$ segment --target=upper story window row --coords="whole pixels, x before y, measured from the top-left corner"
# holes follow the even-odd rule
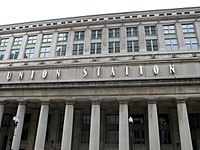
[[[188,24],[182,24],[182,31],[184,35],[189,34],[195,34],[195,29],[194,24],[190,23]],[[139,32],[137,26],[132,26],[134,27],[126,27],[126,36],[129,37],[138,37]],[[120,34],[125,34],[123,33],[121,33],[120,28],[111,28],[109,29],[108,30],[108,38],[120,38]],[[150,25],[152,26],[144,26],[146,36],[157,36],[157,29],[155,25]],[[163,34],[165,35],[172,34],[176,34],[176,30],[175,25],[171,24],[173,25],[163,25]],[[74,41],[84,41],[85,39],[85,31],[75,31],[74,34]],[[91,40],[96,39],[102,39],[102,29],[97,29],[99,30],[91,30]],[[57,40],[59,42],[67,41],[68,39],[68,32],[64,32],[62,33],[58,33]],[[44,34],[42,37],[42,43],[51,43],[53,39],[53,34]],[[28,37],[27,44],[36,44],[37,40],[37,35],[31,35]],[[0,47],[5,47],[7,46],[9,42],[9,38],[1,38],[0,41]],[[22,37],[15,37],[13,42],[13,46],[18,46],[22,44]]]
[[[125,30],[120,27],[116,27],[92,30],[88,32],[88,31],[81,30],[83,31],[66,32],[42,34],[8,38],[0,38],[0,59],[4,59],[3,58],[7,49],[8,44],[9,46],[9,59],[15,59],[17,58],[22,48],[20,45],[24,44],[26,50],[22,50],[25,53],[20,58],[24,57],[25,58],[44,58],[52,56],[59,56],[72,55],[83,55],[87,50],[92,54],[101,54],[103,50],[105,53],[121,53],[121,51],[126,52],[138,52],[142,49],[148,51],[158,51],[161,47],[171,51],[177,50],[184,46],[187,50],[192,49],[198,49],[199,45],[195,25],[192,23],[183,24],[179,24],[179,30],[176,29],[178,25],[174,24],[164,24],[163,26],[159,26],[159,36],[158,32],[157,25],[143,25],[143,30],[137,26],[126,26]],[[164,41],[160,42],[160,36],[164,36]],[[68,33],[70,36],[71,40],[68,40]],[[68,44],[71,44],[70,48],[68,48]],[[103,40],[104,36],[107,41]],[[140,34],[145,35],[140,37]],[[54,45],[50,43],[55,42]],[[123,40],[120,36],[124,37]],[[180,35],[177,35],[177,31]],[[144,39],[140,38],[144,37]]]

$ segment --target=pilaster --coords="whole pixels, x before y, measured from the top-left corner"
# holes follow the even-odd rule
[[[177,36],[178,41],[179,45],[179,50],[186,50],[184,40],[184,35],[183,35],[181,23],[177,22],[175,24]]]
[[[23,59],[24,57],[24,55],[25,51],[28,38],[28,36],[29,35],[25,34],[22,39],[22,43],[20,48],[19,53],[18,59]]]
[[[108,54],[108,29],[105,25],[105,27],[103,27],[102,32],[102,54]]]
[[[165,49],[165,44],[164,35],[163,31],[162,24],[159,24],[158,22],[157,27],[157,34],[158,32],[157,36],[158,34],[158,39],[159,51],[164,51]]]
[[[34,58],[39,58],[41,46],[43,34],[41,33],[40,32],[37,36],[37,40],[35,46],[35,51]]]
[[[142,53],[145,53],[146,51],[146,41],[145,34],[144,25],[141,25],[141,23],[138,27],[138,32],[139,36],[138,34],[139,38],[139,46],[140,50],[138,50]]]
[[[12,47],[14,40],[14,36],[11,36],[8,41],[8,44],[5,52],[5,56],[4,56],[3,60],[8,60],[9,58]]]

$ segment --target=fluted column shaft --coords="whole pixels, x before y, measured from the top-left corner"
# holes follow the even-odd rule
[[[158,122],[157,107],[156,102],[148,102],[148,121],[149,137],[149,150],[160,150],[160,144],[159,129]]]
[[[74,109],[74,105],[72,104],[66,104],[65,107],[65,114],[64,121],[63,130],[62,139],[61,150],[71,150],[72,137],[73,121]]]
[[[16,117],[17,119],[18,117],[19,121],[16,125],[14,132],[12,143],[11,149],[14,150],[19,150],[21,139],[22,132],[24,121],[25,113],[26,105],[22,103],[23,104],[19,104],[18,107]]]
[[[45,141],[47,128],[48,115],[49,111],[49,107],[48,103],[43,103],[41,106],[39,119],[37,131],[35,143],[35,147],[34,150],[44,150],[45,145]]]
[[[90,134],[89,146],[89,150],[99,150],[100,142],[100,104],[98,103],[92,103],[91,118]]]
[[[191,136],[189,124],[188,117],[187,109],[185,101],[179,101],[177,104],[177,112],[178,116],[179,130],[180,138],[181,146],[181,150],[193,150]]]
[[[119,106],[119,150],[129,150],[129,129],[128,114],[128,103],[120,103]]]

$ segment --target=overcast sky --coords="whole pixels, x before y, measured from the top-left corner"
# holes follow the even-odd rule
[[[200,0],[97,0],[99,1],[91,0],[1,0],[0,17],[0,25],[23,22],[32,21],[61,18],[68,17],[88,15],[92,15],[106,13],[124,12],[131,11],[145,10],[160,9],[170,8],[189,7],[195,7],[200,6]]]

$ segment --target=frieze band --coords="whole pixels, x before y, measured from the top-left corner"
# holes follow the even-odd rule
[[[115,66],[105,67],[95,67],[97,68],[85,67],[80,69],[78,68],[79,71],[74,71],[81,76],[78,77],[81,79],[85,79],[93,77],[94,78],[106,78],[129,77],[134,77],[133,74],[133,69],[137,69],[134,72],[138,74],[138,76],[142,77],[147,71],[147,66],[140,65],[138,66],[130,66],[126,65],[126,66],[119,67]],[[73,76],[73,72],[72,70],[71,72],[69,68],[65,68],[59,69],[61,68],[57,68],[52,71],[48,69],[35,70],[31,70],[27,71],[28,70],[22,71],[8,71],[6,74],[6,79],[9,83],[10,82],[14,80],[22,81],[26,79],[32,81],[37,80],[38,76],[39,77],[44,80],[48,80],[48,76],[50,76],[54,79],[62,79],[66,78],[66,72],[64,75],[64,71],[65,73],[67,69],[69,73],[67,76]],[[154,64],[154,65],[148,67],[151,67],[151,73],[155,76],[159,76],[159,75],[162,70],[159,65]],[[167,68],[169,68],[167,70],[170,75],[175,75],[176,73],[176,68],[174,64],[169,64]],[[123,75],[118,73],[123,71]],[[106,72],[106,74],[104,73],[102,72]]]

